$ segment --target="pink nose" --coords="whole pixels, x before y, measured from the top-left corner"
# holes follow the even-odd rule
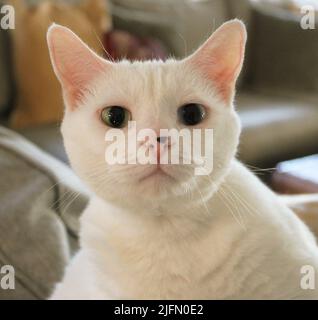
[[[168,137],[160,136],[156,139],[158,144],[157,147],[157,163],[160,164],[160,160],[161,154],[162,153],[164,152],[165,148],[169,147],[168,141]]]

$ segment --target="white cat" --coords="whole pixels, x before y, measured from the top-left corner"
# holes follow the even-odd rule
[[[135,62],[111,62],[98,57],[73,33],[65,27],[54,25],[48,30],[48,43],[55,72],[62,85],[66,108],[62,128],[65,146],[73,168],[94,194],[81,218],[80,249],[66,270],[64,279],[56,288],[51,299],[289,299],[318,298],[318,290],[307,290],[301,286],[302,277],[301,268],[308,264],[318,271],[318,250],[313,236],[307,228],[281,200],[235,158],[240,134],[240,123],[233,106],[235,83],[242,66],[247,32],[242,22],[234,20],[222,25],[194,54],[182,60]],[[208,175],[196,176],[193,172],[194,165],[118,165],[108,165],[105,161],[105,148],[111,142],[105,142],[105,132],[113,126],[127,134],[127,119],[136,120],[138,129],[150,128],[158,132],[160,128],[214,128],[214,155],[214,170]],[[146,146],[152,154],[157,140]],[[164,152],[175,146],[168,143]]]

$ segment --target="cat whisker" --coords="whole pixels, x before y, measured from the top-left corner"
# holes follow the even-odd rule
[[[236,222],[245,230],[246,230],[246,227],[242,218],[240,214],[240,216],[239,218],[236,216],[235,211],[233,211],[233,207],[231,206],[231,202],[229,202],[228,198],[228,194],[226,193],[219,187],[216,192],[217,195],[219,195],[225,205],[230,213],[233,217]],[[215,187],[215,183],[211,181],[211,178],[207,175],[201,177],[205,177],[210,181],[211,185]],[[238,208],[237,206],[234,210],[238,210]]]
[[[78,193],[72,190],[67,190],[57,197],[57,198],[50,206],[51,210],[52,209],[56,208],[58,210],[63,204],[64,203],[76,193]]]
[[[254,215],[259,215],[259,212],[239,194],[237,193],[239,192],[234,192],[230,186],[229,185],[225,186],[226,185],[222,186],[221,187],[229,189],[227,190],[232,193],[234,197],[236,197],[239,202],[240,202],[242,206],[246,208],[248,213],[249,213],[253,216]]]
[[[242,221],[236,216],[234,211],[232,209],[231,205],[227,202],[227,198],[225,193],[220,189],[219,189],[217,193],[223,200],[223,202],[235,220],[240,226],[241,227],[245,230],[246,230],[246,227]]]
[[[254,166],[246,164],[245,163],[246,167],[247,167],[253,172],[257,174],[257,175],[265,173],[272,173],[276,171],[278,169],[274,167],[272,168],[261,168]]]
[[[208,217],[210,214],[210,213],[205,200],[204,199],[201,191],[198,185],[196,180],[194,178],[193,180],[195,183],[197,189],[200,195],[202,203],[206,211]]]
[[[224,194],[228,197],[230,204],[231,202],[234,207],[235,212],[236,211],[239,218],[242,223],[243,225],[244,223],[244,214],[243,216],[240,208],[240,207],[238,203],[236,203],[236,198],[229,192],[224,192]],[[218,187],[221,189],[222,187],[223,186]],[[246,230],[246,225],[245,228]]]
[[[64,208],[63,207],[63,212],[67,211],[67,210],[73,202],[81,196],[81,194],[77,192],[74,194],[73,195],[72,200],[69,201],[69,204],[68,202]]]

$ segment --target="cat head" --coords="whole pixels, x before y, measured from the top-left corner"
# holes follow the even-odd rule
[[[181,60],[134,62],[122,61],[118,62],[106,61],[97,55],[70,30],[58,25],[52,25],[48,32],[48,43],[53,67],[62,87],[66,107],[62,128],[65,146],[73,169],[99,197],[120,205],[138,209],[144,207],[162,208],[166,205],[173,206],[187,205],[197,199],[211,196],[228,171],[235,156],[239,140],[240,128],[238,117],[233,106],[235,83],[242,67],[246,37],[244,24],[236,19],[223,24],[194,54]],[[169,157],[167,164],[139,163],[139,151],[149,159],[160,159],[176,150],[180,161],[176,164],[171,162]],[[181,146],[173,135],[163,135],[160,129],[176,129],[177,133],[184,129],[192,135],[192,140]],[[125,139],[125,148],[114,152],[114,142],[104,140],[109,134],[114,136],[119,132]],[[137,134],[150,129],[151,134],[138,141],[132,137],[132,124],[128,120],[135,121]],[[107,153],[121,155],[125,162],[109,164],[105,157]],[[201,129],[201,150],[193,147],[195,129]],[[205,174],[195,174],[195,169],[200,166],[208,169]],[[204,135],[205,129],[213,129],[213,136]],[[200,154],[205,154],[204,165],[200,161]],[[137,153],[129,149],[135,142]],[[190,162],[186,164],[185,158],[190,158]]]

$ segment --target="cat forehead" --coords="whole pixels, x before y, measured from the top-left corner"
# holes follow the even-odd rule
[[[123,71],[135,72],[140,75],[159,77],[164,77],[164,76],[173,72],[174,73],[180,69],[180,61],[174,59],[170,59],[165,61],[159,60],[134,61],[123,60],[117,63],[118,70]]]
[[[179,62],[181,60],[177,60],[175,59],[171,58],[164,61],[160,59],[146,60],[142,61],[140,60],[136,60],[130,61],[125,59],[121,60],[116,64],[120,65],[129,66],[139,68],[139,67],[144,68],[149,68],[160,67],[169,65],[173,65]]]
[[[118,78],[118,81],[125,81],[124,85],[133,89],[136,86],[142,86],[145,90],[149,89],[175,91],[176,87],[182,90],[182,88],[189,90],[189,88],[197,89],[198,83],[198,77],[195,77],[196,73],[182,60],[169,59],[165,61],[159,60],[137,61],[129,62],[131,61],[122,61],[115,64],[114,73],[113,72],[114,79]],[[202,79],[204,85],[204,80]]]
[[[199,102],[204,104],[213,106],[219,103],[218,97],[212,85],[209,84],[201,77],[191,68],[182,60],[169,59],[165,61],[158,60],[142,61],[131,61],[123,60],[113,64],[110,73],[106,72],[98,80],[95,87],[99,105],[107,103],[112,104],[121,103],[134,109],[149,106],[160,109],[165,108],[171,108],[171,106],[178,106],[183,103],[190,102]]]

